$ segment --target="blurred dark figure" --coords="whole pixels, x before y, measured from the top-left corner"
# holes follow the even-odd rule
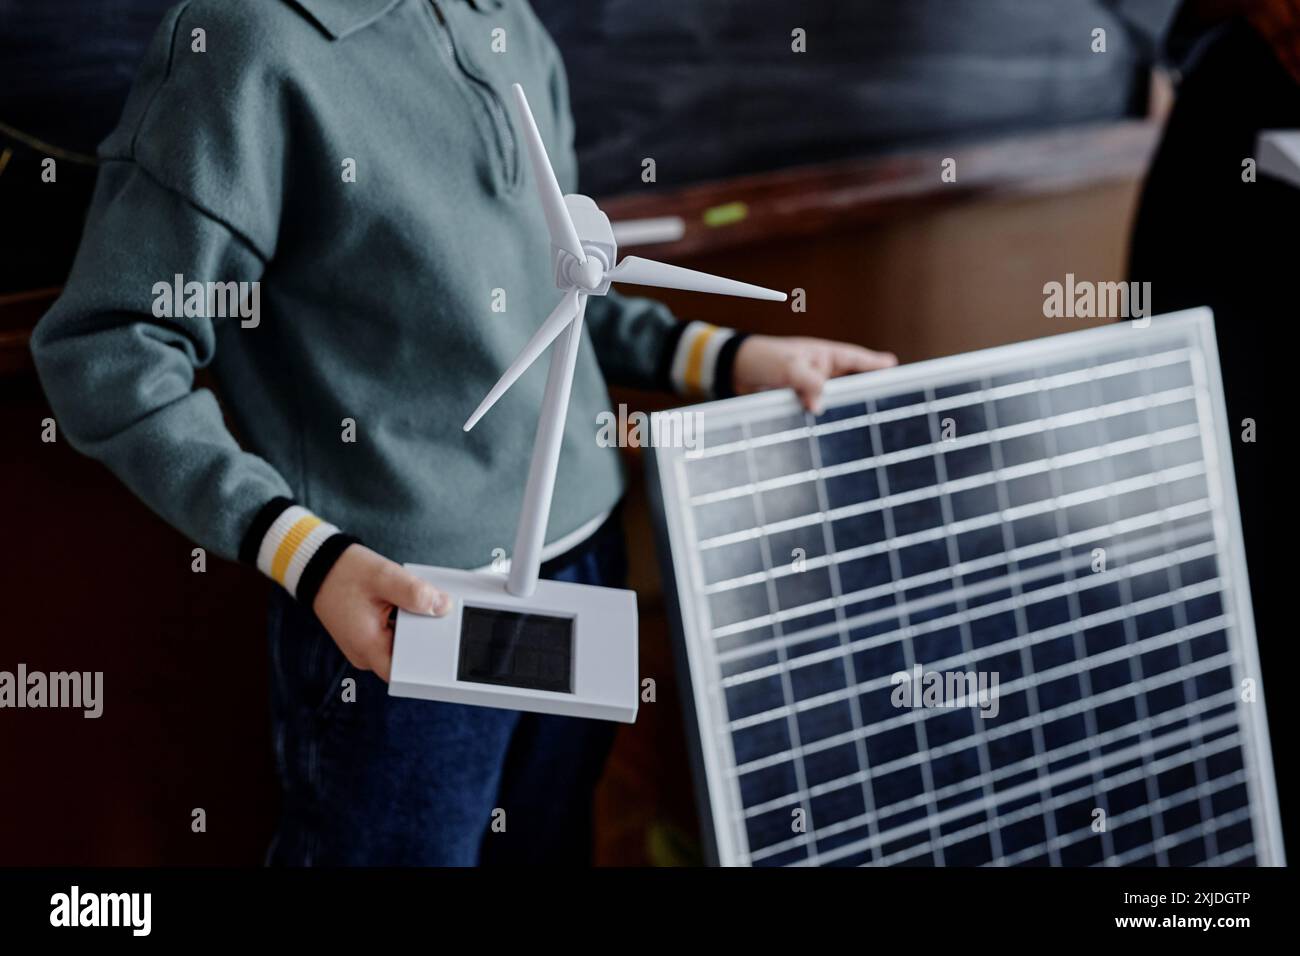
[[[1254,157],[1260,130],[1300,128],[1300,0],[1188,1],[1171,33],[1171,52],[1182,67],[1177,99],[1144,189],[1132,239],[1130,266],[1133,280],[1150,281],[1156,313],[1209,304],[1215,314],[1235,469],[1263,668],[1270,678],[1269,714],[1276,752],[1282,730],[1290,724],[1284,684],[1295,634],[1283,614],[1294,585],[1283,583],[1279,571],[1294,566],[1268,545],[1284,540],[1280,451],[1291,422],[1281,387],[1296,380],[1295,372],[1283,365],[1292,355],[1280,335],[1294,323],[1299,308],[1293,284],[1300,267],[1300,188],[1261,175],[1256,182],[1243,181],[1243,160]],[[1242,442],[1243,419],[1252,419],[1258,428],[1257,443]],[[1279,779],[1284,811],[1294,790]]]

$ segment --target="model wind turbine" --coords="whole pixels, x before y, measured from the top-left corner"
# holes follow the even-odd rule
[[[562,299],[463,426],[468,432],[547,349],[554,343],[508,578],[491,573],[410,565],[411,570],[452,596],[455,605],[440,619],[398,612],[389,693],[443,701],[632,722],[639,702],[636,595],[626,590],[539,580],[540,558],[550,509],[574,371],[588,297],[607,294],[611,281],[780,301],[785,293],[633,256],[616,261],[617,248],[609,220],[588,196],[562,194],[522,87],[516,84],[513,91],[551,242],[552,267]]]

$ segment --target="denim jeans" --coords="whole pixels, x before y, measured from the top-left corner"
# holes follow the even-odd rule
[[[590,864],[592,795],[613,740],[615,725],[603,722],[392,697],[381,679],[351,667],[313,615],[277,588],[269,614],[273,741],[282,794],[281,818],[266,860],[273,865],[379,865]],[[618,587],[626,582],[626,556],[618,511],[587,541],[542,567],[543,578]],[[341,685],[347,677],[356,680],[356,700],[344,702]]]

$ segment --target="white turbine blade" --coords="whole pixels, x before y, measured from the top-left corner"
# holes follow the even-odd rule
[[[774,301],[784,301],[787,297],[785,293],[753,285],[635,256],[627,256],[607,275],[612,281],[689,291],[721,294]]]
[[[578,290],[569,290],[502,376],[493,387],[464,425],[463,430],[468,432],[545,350],[576,315],[578,310]]]
[[[523,135],[534,172],[549,233],[553,244],[571,254],[581,262],[586,262],[586,257],[546,151],[522,86],[516,83],[512,88],[520,115]]]

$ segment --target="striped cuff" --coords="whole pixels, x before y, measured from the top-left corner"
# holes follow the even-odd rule
[[[672,386],[678,393],[686,396],[727,397],[735,394],[732,379],[735,354],[747,334],[693,320],[682,329],[673,349],[669,375]]]
[[[288,499],[281,497],[272,500],[257,513],[245,536],[239,557],[282,586],[303,605],[310,609],[323,580],[343,551],[357,540]]]

